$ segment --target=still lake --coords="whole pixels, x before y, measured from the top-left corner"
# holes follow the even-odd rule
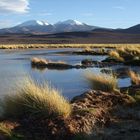
[[[54,87],[60,90],[65,97],[69,99],[73,98],[75,96],[83,93],[89,89],[88,83],[85,81],[84,74],[88,71],[92,71],[96,73],[99,73],[101,69],[99,68],[78,69],[62,70],[50,70],[46,68],[41,70],[36,69],[32,69],[30,60],[34,57],[45,58],[49,60],[58,61],[65,61],[70,64],[78,64],[84,59],[91,59],[101,61],[107,57],[108,56],[96,56],[78,55],[64,54],[60,54],[57,52],[71,51],[77,49],[73,49],[69,48],[71,49],[37,49],[17,50],[0,50],[0,93],[1,97],[6,94],[12,94],[14,91],[14,86],[20,81],[21,83],[25,76],[30,76],[34,79],[41,82],[46,81]],[[129,77],[124,79],[119,79],[119,86],[121,87],[130,85],[130,81]]]

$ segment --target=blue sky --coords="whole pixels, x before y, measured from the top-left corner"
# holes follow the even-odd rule
[[[47,21],[50,23],[54,23],[58,21],[61,21],[69,19],[75,19],[85,23],[97,26],[105,27],[118,28],[126,28],[132,26],[136,24],[140,24],[140,0],[0,0],[0,28],[13,26],[25,21],[28,20],[34,19]]]

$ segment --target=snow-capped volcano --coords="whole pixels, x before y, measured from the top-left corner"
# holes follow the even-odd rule
[[[61,21],[55,24],[57,25],[61,24],[70,25],[85,25],[79,21],[75,20],[73,20],[69,19],[71,20]]]
[[[76,20],[70,20],[72,19],[64,21],[57,22],[57,23],[53,25],[48,23],[48,22],[37,20],[30,20],[22,23],[16,26],[10,28],[2,29],[0,30],[0,34],[10,33],[11,35],[11,33],[16,34],[16,33],[21,34],[31,34],[35,33],[36,34],[47,33],[51,34],[50,33],[69,32],[80,31],[90,31],[99,27],[94,26],[91,26]]]
[[[31,21],[27,21],[17,26],[21,27],[34,26],[47,26],[51,24],[48,23],[43,21],[35,20],[29,20]]]
[[[91,26],[76,20],[73,20],[69,19],[71,20],[62,21],[58,22],[55,24],[54,25],[58,33],[59,32],[66,32],[81,31],[88,31],[92,30],[96,28],[95,26]]]

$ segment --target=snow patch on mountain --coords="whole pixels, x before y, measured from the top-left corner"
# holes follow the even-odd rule
[[[47,26],[51,24],[48,23],[43,21],[35,20],[32,20],[25,22],[17,26],[21,27],[32,26],[45,26],[46,25]]]
[[[62,24],[67,25],[85,25],[79,21],[75,20],[67,20],[65,21],[61,21],[55,24],[58,25]]]

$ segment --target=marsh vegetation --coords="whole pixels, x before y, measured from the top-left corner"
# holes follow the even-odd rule
[[[0,49],[23,49],[38,48],[38,49],[45,48],[86,48],[84,49],[88,51],[91,50],[91,48],[103,48],[101,49],[106,48],[133,48],[135,49],[140,47],[140,44],[2,44],[4,45],[0,45]]]
[[[122,45],[110,44],[102,45],[104,44],[94,45],[82,45],[69,45],[63,45],[60,47],[76,47],[81,48],[76,50],[74,49],[70,50],[66,49],[65,51],[61,50],[59,53],[53,50],[49,51],[51,55],[48,57],[48,50],[43,49],[43,52],[37,53],[36,49],[34,55],[30,54],[30,52],[26,53],[23,51],[19,52],[24,54],[20,54],[21,60],[16,61],[16,66],[23,62],[22,58],[27,58],[24,60],[25,66],[33,70],[31,66],[35,66],[37,70],[43,67],[46,71],[47,75],[45,75],[39,71],[36,72],[47,78],[52,74],[53,80],[63,84],[63,86],[67,83],[66,90],[60,90],[51,87],[48,83],[40,82],[36,82],[35,78],[20,79],[22,84],[18,84],[15,88],[15,90],[10,90],[10,94],[3,96],[1,103],[1,116],[0,133],[3,138],[32,140],[35,138],[38,140],[42,139],[49,140],[69,140],[74,139],[79,140],[82,136],[88,139],[93,139],[99,137],[103,139],[113,137],[114,139],[120,136],[127,137],[121,133],[119,128],[120,126],[124,129],[126,134],[129,134],[128,125],[133,132],[133,135],[140,137],[137,133],[140,129],[136,124],[139,124],[139,114],[140,110],[139,106],[140,100],[140,73],[139,69],[140,59],[140,49],[138,44],[132,45],[134,44]],[[78,89],[82,89],[82,95],[80,95],[81,93],[74,94],[71,98],[64,92],[69,90],[73,91],[76,84]],[[76,69],[63,69],[67,66],[81,66]],[[75,81],[81,78],[81,75],[85,81],[79,84],[82,81]],[[117,75],[121,74],[126,76],[128,78],[121,78]],[[129,79],[129,84],[127,85],[124,81]],[[6,50],[10,56],[13,52]],[[50,69],[50,65],[53,66],[54,70]],[[72,82],[71,80],[73,74],[74,79]],[[46,47],[55,47],[55,45],[49,46]],[[102,130],[103,134],[100,134],[100,130]],[[115,131],[119,135],[114,135]],[[16,45],[15,49],[20,48]],[[105,72],[105,69],[111,70]],[[101,56],[105,54],[105,58]],[[59,67],[59,71],[57,71],[58,65]],[[87,87],[83,89],[81,88],[85,86]],[[119,123],[123,122],[123,126]],[[115,123],[116,127],[112,127]],[[7,62],[7,59],[2,58]],[[111,130],[110,133],[105,133]],[[126,71],[124,74],[124,67]],[[85,70],[91,71],[89,73]],[[130,126],[130,119],[132,125]],[[99,57],[100,59],[94,60]],[[13,58],[12,63],[15,61]],[[24,49],[24,46],[20,47]],[[44,49],[46,46],[42,46]],[[104,70],[104,73],[100,72]],[[126,85],[122,85],[123,82]],[[72,92],[68,93],[72,95]]]

